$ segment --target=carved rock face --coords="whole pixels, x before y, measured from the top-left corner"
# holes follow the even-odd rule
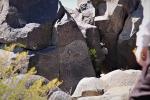
[[[71,92],[73,92],[76,86],[81,79],[85,77],[95,76],[95,73],[88,53],[88,48],[86,43],[83,37],[81,32],[78,27],[75,21],[71,18],[67,19],[62,19],[58,22],[56,24],[55,29],[58,35],[58,47],[50,50],[42,50],[38,52],[37,53],[38,60],[37,61],[36,66],[40,75],[43,75],[50,80],[56,77],[59,77],[59,79],[63,80],[63,84],[59,87],[63,90],[67,92],[69,92],[71,89],[72,91]]]

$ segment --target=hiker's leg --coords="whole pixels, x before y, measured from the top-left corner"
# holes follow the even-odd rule
[[[150,100],[150,64],[149,66],[143,69],[142,74],[140,78],[132,92],[131,92],[129,100]]]

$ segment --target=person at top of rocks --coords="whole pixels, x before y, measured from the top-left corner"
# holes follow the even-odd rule
[[[136,46],[137,44],[137,49],[135,54],[137,62],[142,66],[142,74],[134,89],[132,91],[130,95],[129,100],[150,100],[150,10],[149,12],[150,8],[150,0],[141,0],[141,3],[143,7],[143,16],[144,14],[143,19],[142,24],[141,24],[139,32],[137,34],[137,39]]]

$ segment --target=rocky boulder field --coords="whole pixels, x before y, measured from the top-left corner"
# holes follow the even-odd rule
[[[140,0],[78,0],[78,8],[74,9],[69,9],[63,5],[59,0],[0,0],[0,61],[2,58],[5,62],[0,62],[0,66],[8,66],[13,63],[13,59],[17,57],[17,53],[24,52],[28,52],[28,55],[21,60],[19,64],[21,67],[19,70],[19,74],[17,79],[23,79],[25,73],[33,66],[35,66],[38,74],[33,76],[27,83],[31,83],[39,77],[44,77],[45,81],[44,84],[53,79],[57,78],[63,83],[57,88],[50,91],[48,100],[128,100],[129,94],[140,75],[141,71],[139,71],[140,67],[137,63],[133,51],[135,48],[136,34],[138,31],[143,18],[143,9]],[[5,48],[5,45],[9,45],[14,43],[17,47],[10,51]]]

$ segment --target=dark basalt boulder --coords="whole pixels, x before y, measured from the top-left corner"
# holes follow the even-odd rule
[[[136,41],[136,33],[138,32],[140,24],[141,24],[143,17],[143,6],[142,8],[141,4],[139,4],[137,9],[135,11],[134,10],[130,16],[129,15],[125,22],[124,28],[123,29],[119,36],[118,41],[118,65],[123,67],[124,68],[133,68],[137,69],[139,67],[136,62],[135,55],[134,57],[133,51],[136,47],[135,43]]]
[[[106,56],[108,53],[108,51],[104,44],[101,42],[101,37],[102,37],[99,33],[99,32],[98,28],[90,27],[92,28],[88,27],[90,28],[87,28],[86,33],[86,41],[89,48],[89,50],[91,54],[91,58],[94,68],[96,72],[96,76],[99,77],[100,73],[106,71],[104,70],[108,69],[103,67],[103,63],[106,58]],[[92,54],[93,50],[95,50],[95,54]]]
[[[86,43],[81,32],[73,18],[70,15],[66,10],[66,13],[61,20],[58,20],[55,24],[55,26],[53,32],[56,33],[57,46],[53,48],[51,48],[51,47],[44,50],[45,49],[36,52],[36,56],[34,57],[36,60],[35,65],[38,71],[38,74],[44,76],[50,80],[57,77],[64,82],[62,84],[60,87],[63,91],[72,93],[76,87],[76,86],[81,79],[85,77],[88,77],[95,76],[95,74],[88,52],[88,48]]]
[[[59,10],[58,5],[58,0],[35,0],[37,1],[31,0],[1,0],[0,2],[1,6],[0,14],[1,18],[0,19],[0,42],[3,43],[15,43],[22,44],[24,48],[34,50],[42,49],[48,47],[46,46],[51,45],[52,33],[52,28],[53,24],[63,13]]]
[[[61,85],[63,86],[61,87],[64,91],[68,91],[70,90],[74,91],[74,90],[80,79],[81,79],[84,77],[91,76],[95,76],[93,67],[88,53],[88,48],[83,36],[81,32],[76,23],[70,15],[66,13],[67,19],[65,17],[61,19],[61,21],[57,23],[56,30],[56,31],[58,35],[58,44],[60,56],[60,79],[62,79],[63,80],[65,85]],[[83,70],[83,72],[80,71]]]
[[[107,11],[106,15],[108,12],[108,18],[105,19],[106,14],[100,18],[103,18],[98,21],[95,21],[96,25],[100,31],[100,33],[102,37],[101,41],[103,42],[108,50],[108,55],[106,57],[105,62],[106,66],[110,66],[106,69],[109,71],[110,71],[117,68],[117,59],[118,61],[116,54],[117,56],[117,40],[120,33],[124,25],[124,21],[127,15],[127,14],[124,9],[123,6],[120,6],[116,4],[116,6],[113,11],[110,5],[115,5],[115,2],[109,2],[109,6],[107,6]]]
[[[75,17],[76,20],[80,28],[85,36],[85,38],[88,38],[87,44],[92,44],[93,41],[96,41],[95,43],[102,42],[108,50],[108,54],[106,55],[105,60],[101,59],[107,71],[108,72],[115,69],[121,68],[125,68],[124,66],[126,66],[126,68],[134,68],[136,69],[138,67],[136,61],[136,60],[132,52],[132,51],[135,47],[135,42],[136,38],[135,36],[138,30],[138,28],[141,23],[142,17],[140,14],[142,14],[142,9],[138,10],[139,8],[140,0],[78,0],[78,4],[79,10],[80,11],[78,15],[80,17]],[[91,23],[84,21],[83,15],[89,15],[93,11],[89,12],[84,13],[84,11],[87,11],[91,9],[91,7],[86,5],[88,5],[91,3],[95,9],[95,16],[94,21],[96,21]],[[97,28],[99,32],[91,31],[90,36],[86,36],[87,32],[89,35],[88,29],[90,29],[91,28]],[[93,39],[94,34],[95,34],[97,33],[99,34],[100,38]],[[99,53],[102,51],[96,51],[100,54],[99,57],[103,56],[103,54]],[[92,22],[92,18],[91,16],[86,16],[91,20]],[[133,60],[128,59],[129,56]],[[90,25],[94,26],[96,27],[91,27]],[[84,26],[89,26],[87,27],[82,27]],[[85,8],[86,9],[81,9],[81,8]],[[90,45],[87,46],[90,48]],[[98,35],[94,35],[96,36],[98,36]]]

